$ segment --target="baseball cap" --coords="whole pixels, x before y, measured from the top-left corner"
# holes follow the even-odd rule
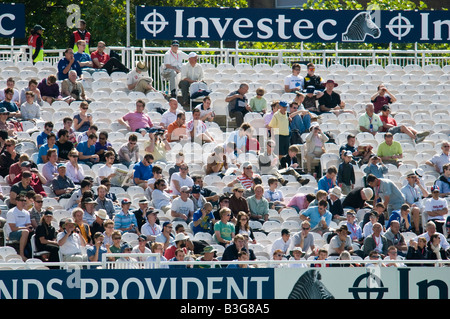
[[[440,190],[439,186],[435,185],[434,184],[431,188],[431,191],[432,193],[436,191],[436,192],[440,192]]]
[[[122,205],[127,204],[131,204],[131,201],[127,198],[123,198],[125,199],[122,199],[121,203]]]
[[[190,52],[188,56],[188,58],[193,58],[197,57],[197,54],[194,52]]]
[[[281,107],[286,107],[287,108],[288,107],[288,103],[285,101],[280,101],[279,104]]]
[[[177,40],[173,40],[172,43],[172,45],[177,46],[179,46],[179,41]]]

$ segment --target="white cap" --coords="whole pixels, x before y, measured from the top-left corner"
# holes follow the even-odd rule
[[[190,52],[188,56],[188,58],[193,58],[197,57],[197,54],[194,52]]]

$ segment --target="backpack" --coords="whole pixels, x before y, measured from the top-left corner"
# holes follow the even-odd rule
[[[290,133],[290,143],[291,145],[298,144],[303,144],[303,142],[301,136],[301,135],[298,129],[292,129]]]
[[[211,90],[209,90],[207,84],[203,82],[195,82],[189,87],[190,95],[191,99],[195,99],[202,96],[206,96],[210,94],[211,92]]]

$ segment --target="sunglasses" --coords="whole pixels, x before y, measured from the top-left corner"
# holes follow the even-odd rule
[[[34,201],[37,203],[43,203],[43,201]]]

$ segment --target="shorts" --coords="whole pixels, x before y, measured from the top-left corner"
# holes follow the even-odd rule
[[[388,132],[393,134],[393,135],[401,132],[401,128],[400,126],[396,126],[391,128],[388,130]]]
[[[18,241],[21,239],[22,233],[25,230],[21,229],[20,230],[14,231],[9,233],[9,240]]]

